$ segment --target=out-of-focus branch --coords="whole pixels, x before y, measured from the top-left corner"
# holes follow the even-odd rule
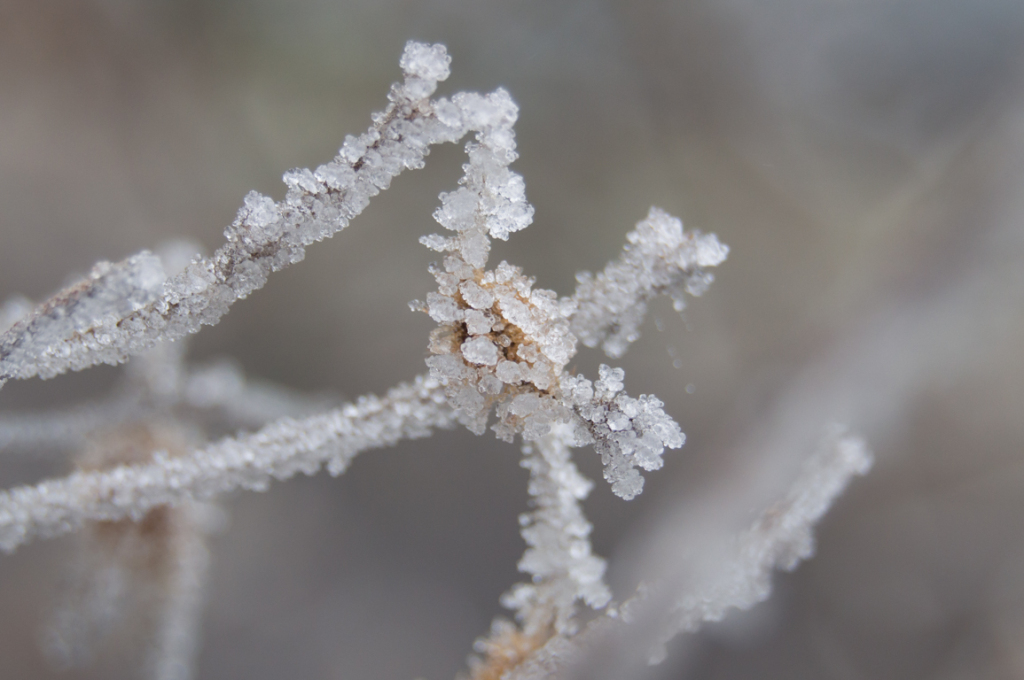
[[[666,643],[681,632],[693,632],[706,622],[720,620],[730,608],[746,609],[769,597],[771,573],[776,569],[790,570],[813,553],[813,528],[855,475],[867,473],[872,459],[862,441],[832,427],[783,497],[764,511],[748,530],[730,540],[719,532],[701,543],[698,549],[686,550],[684,559],[660,567],[661,573],[671,576],[656,583],[642,585],[637,594],[621,606],[592,621],[577,637],[555,636],[509,676],[510,680],[538,680],[565,677],[626,677],[634,674],[645,656],[651,664],[663,660]]]

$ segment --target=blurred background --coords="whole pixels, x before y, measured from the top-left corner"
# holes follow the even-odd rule
[[[689,436],[637,499],[626,504],[610,494],[591,450],[579,450],[576,461],[597,483],[587,504],[596,552],[610,559],[610,580],[621,598],[633,592],[644,533],[677,503],[753,470],[761,440],[782,451],[792,430],[813,431],[829,418],[847,421],[877,453],[875,469],[851,486],[819,528],[817,556],[790,574],[778,575],[771,601],[677,643],[652,678],[1024,678],[1024,427],[1024,3],[1008,0],[862,0],[548,2],[259,0],[249,1],[0,0],[0,300],[17,293],[39,301],[102,258],[114,261],[173,237],[189,237],[213,252],[249,189],[283,197],[282,171],[324,163],[382,107],[406,39],[445,42],[454,62],[442,94],[507,87],[520,107],[518,172],[524,175],[536,222],[491,254],[526,268],[543,287],[569,294],[577,271],[598,269],[619,252],[625,234],[654,204],[682,218],[687,227],[714,232],[732,249],[712,288],[680,316],[662,299],[622,364],[629,393],[656,393]],[[452,678],[500,608],[497,598],[515,581],[522,546],[516,518],[528,502],[516,447],[461,431],[362,455],[344,476],[303,478],[224,498],[227,526],[215,537],[196,678]],[[429,253],[416,239],[438,228],[429,215],[460,176],[461,148],[436,148],[424,170],[402,176],[351,225],[189,342],[194,361],[231,356],[248,374],[304,391],[354,398],[421,374],[431,320],[406,306],[433,288]],[[56,673],[47,666],[37,643],[60,599],[73,540],[39,541],[0,559],[0,664],[4,678],[133,678],[139,674],[116,644],[87,669]],[[0,395],[4,414],[78,404],[108,393],[120,369],[103,367],[56,379],[8,384]],[[8,452],[0,462],[4,488],[67,472],[69,462],[45,451]],[[575,365],[591,377],[604,356],[584,349]]]

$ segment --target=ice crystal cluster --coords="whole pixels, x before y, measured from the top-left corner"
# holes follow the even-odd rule
[[[519,518],[527,548],[518,568],[530,577],[501,598],[518,622],[497,621],[490,636],[478,641],[474,677],[543,677],[551,657],[581,634],[579,603],[600,611],[613,597],[604,581],[605,561],[591,552],[589,524],[580,504],[593,486],[572,463],[571,447],[592,446],[601,457],[613,493],[628,501],[643,490],[641,472],[662,468],[664,450],[681,447],[684,433],[653,395],[628,396],[622,369],[601,364],[595,381],[568,369],[580,343],[619,358],[637,337],[650,299],[664,293],[682,310],[684,294],[701,295],[729,250],[712,234],[685,232],[679,220],[654,207],[627,237],[622,254],[598,274],[579,273],[576,292],[561,298],[506,261],[488,269],[491,239],[504,239],[529,225],[533,216],[522,177],[508,168],[517,156],[513,129],[519,110],[505,90],[433,98],[438,82],[448,77],[450,60],[443,46],[409,42],[401,59],[405,82],[392,86],[388,105],[363,135],[347,137],[336,158],[314,169],[285,172],[286,195],[280,202],[251,191],[225,234],[226,243],[210,257],[141,253],[117,264],[101,263],[84,279],[34,308],[21,298],[11,298],[0,310],[0,381],[52,376],[98,364],[131,362],[125,387],[111,398],[68,412],[0,418],[0,446],[52,443],[75,448],[89,432],[112,427],[122,436],[143,421],[179,432],[201,430],[201,414],[217,413],[224,422],[262,426],[253,433],[174,447],[173,454],[157,440],[138,437],[130,459],[102,457],[103,465],[82,465],[70,476],[0,492],[0,548],[9,551],[28,541],[85,528],[81,535],[114,534],[119,544],[143,541],[129,523],[152,521],[237,488],[264,490],[272,480],[327,468],[332,475],[344,473],[357,454],[461,423],[479,435],[490,426],[501,440],[522,439],[532,507]],[[428,373],[391,390],[308,416],[313,400],[248,381],[230,366],[190,367],[184,361],[182,338],[220,320],[233,302],[256,292],[273,272],[303,260],[305,248],[344,229],[403,170],[421,168],[431,145],[458,141],[470,134],[464,173],[456,190],[442,194],[434,218],[449,234],[423,237],[423,244],[444,255],[431,269],[438,289],[410,306],[428,314],[438,325],[429,337]],[[193,578],[183,596],[156,598],[165,611],[167,652],[154,666],[155,677],[187,678],[201,568],[181,578],[161,577],[169,592]],[[791,503],[785,526],[758,545],[759,554],[773,555],[795,535],[803,536],[859,466],[832,465],[829,492]],[[202,544],[175,539],[176,532],[157,532],[148,545],[168,565],[202,562]],[[729,594],[696,594],[704,612],[675,616],[671,634],[734,603]],[[758,590],[775,560],[767,558],[756,573],[725,571]]]
[[[533,583],[517,585],[503,597],[502,604],[515,611],[529,633],[550,622],[559,633],[576,629],[572,617],[577,598],[596,610],[605,607],[612,595],[603,580],[605,562],[592,554],[589,539],[591,527],[578,503],[590,493],[593,484],[579,472],[570,457],[571,430],[563,423],[535,442],[525,444],[523,466],[530,471],[529,493],[534,498],[534,510],[519,517],[523,535],[528,547],[519,564],[520,570],[533,576]]]
[[[593,444],[603,458],[605,477],[619,497],[629,500],[642,491],[643,480],[636,468],[659,470],[664,448],[679,448],[685,439],[678,425],[662,410],[663,403],[648,394],[634,399],[623,392],[623,369],[601,365],[596,383],[564,370],[576,353],[577,331],[592,346],[602,342],[609,356],[621,356],[627,343],[637,339],[647,300],[661,292],[671,292],[680,310],[682,290],[699,295],[713,278],[704,268],[721,264],[729,250],[712,235],[684,234],[680,221],[654,208],[629,236],[623,256],[595,277],[582,272],[576,295],[560,299],[553,291],[533,287],[536,281],[503,260],[494,270],[485,270],[491,237],[502,239],[528,225],[534,211],[526,201],[523,179],[506,167],[516,158],[512,127],[517,109],[502,90],[490,98],[462,98],[460,107],[484,126],[466,149],[468,157],[458,191],[441,194],[442,204],[433,217],[456,235],[423,237],[426,246],[447,253],[442,266],[432,268],[439,290],[411,306],[425,311],[440,325],[431,336],[430,374],[444,384],[451,403],[471,431],[483,433],[491,410],[497,410],[496,434],[509,442],[518,434],[531,441],[548,433],[554,423],[572,422],[574,445]]]

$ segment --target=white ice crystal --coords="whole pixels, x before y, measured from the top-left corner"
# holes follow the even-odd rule
[[[461,348],[461,352],[466,361],[475,364],[493,366],[497,364],[498,358],[498,348],[493,341],[486,337],[479,336],[471,338],[462,344]]]
[[[441,291],[460,290],[459,297],[433,293],[428,296],[427,312],[442,325],[434,334],[428,364],[434,377],[446,385],[452,405],[475,432],[483,432],[489,412],[496,407],[499,420],[493,428],[501,438],[510,439],[517,433],[532,438],[545,435],[553,423],[568,422],[574,426],[576,444],[593,443],[605,464],[605,476],[616,494],[630,500],[642,490],[643,480],[636,468],[655,470],[661,467],[664,447],[677,448],[685,441],[679,427],[664,412],[659,400],[643,395],[637,400],[622,394],[624,371],[602,366],[597,384],[566,373],[564,368],[575,353],[575,338],[569,328],[574,305],[560,304],[553,292],[533,289],[533,280],[524,277],[519,269],[503,262],[493,271],[472,267],[450,255],[444,271],[434,270]],[[485,389],[480,381],[493,378],[505,386],[502,390],[489,381]],[[452,238],[450,249],[459,250],[461,237]],[[491,300],[486,319],[479,308]],[[463,277],[455,285],[452,276]]]

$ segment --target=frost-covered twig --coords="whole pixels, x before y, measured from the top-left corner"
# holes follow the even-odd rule
[[[642,586],[636,595],[619,607],[590,622],[577,636],[555,635],[506,675],[506,680],[551,680],[555,678],[588,677],[613,678],[628,670],[638,650],[653,664],[664,658],[666,643],[678,634],[695,632],[705,623],[719,620],[731,609],[747,609],[769,597],[771,575],[775,569],[790,570],[813,553],[813,528],[855,476],[865,474],[873,461],[863,441],[834,427],[827,433],[818,450],[809,458],[785,495],[757,518],[748,530],[737,536],[725,550],[696,557],[706,561],[693,570],[694,564],[666,566],[686,571],[676,581]],[[601,666],[602,660],[612,661],[609,666]],[[641,644],[642,651],[631,648]]]
[[[71,532],[89,520],[110,520],[141,517],[153,507],[176,504],[189,499],[203,499],[238,488],[264,490],[272,479],[285,479],[301,472],[311,474],[325,464],[332,474],[340,474],[355,455],[364,450],[392,445],[403,439],[427,436],[435,428],[451,427],[456,417],[445,403],[440,384],[429,378],[418,378],[412,383],[398,385],[381,398],[369,396],[335,410],[302,420],[282,419],[253,434],[225,440],[176,458],[156,452],[151,463],[119,467],[108,471],[75,473],[65,478],[0,492],[0,549],[9,551],[37,536],[46,537]]]
[[[145,642],[149,667],[175,671],[162,677],[186,680],[191,676],[191,652],[185,640],[194,635],[198,625],[206,554],[205,539],[214,509],[187,501],[175,507],[162,506],[151,509],[135,521],[125,519],[89,522],[77,536],[77,559],[69,563],[71,581],[64,594],[64,605],[57,611],[45,637],[45,650],[51,662],[59,667],[78,666],[86,663],[112,640],[125,636]],[[168,458],[185,454],[187,433],[181,425],[167,420],[161,424],[140,421],[111,428],[94,436],[75,459],[80,472],[104,472],[117,466],[149,462],[155,449],[164,449]]]
[[[593,483],[581,475],[571,459],[569,446],[573,439],[572,429],[566,424],[560,424],[535,442],[525,442],[523,466],[530,471],[529,491],[534,509],[520,516],[521,532],[528,547],[518,565],[520,570],[532,576],[531,582],[516,586],[501,599],[504,606],[517,612],[527,634],[533,634],[538,628],[551,626],[557,634],[575,633],[574,609],[576,600],[581,600],[594,609],[605,607],[612,595],[603,580],[606,561],[592,554],[589,536],[592,527],[583,514],[580,503],[590,492]]]
[[[10,450],[29,449],[64,449],[81,445],[90,432],[140,418],[150,414],[150,410],[140,406],[136,398],[129,395],[118,395],[96,403],[89,403],[66,409],[43,412],[30,412],[22,414],[7,414],[0,417],[0,456]]]
[[[572,331],[586,347],[600,347],[611,358],[621,357],[631,343],[637,339],[650,300],[660,294],[669,294],[677,311],[682,311],[685,306],[684,292],[694,296],[700,296],[713,280],[713,275],[705,269],[721,264],[728,254],[728,247],[720,243],[715,235],[696,232],[684,232],[680,220],[653,206],[647,216],[627,237],[627,243],[620,258],[611,262],[596,276],[587,271],[577,274],[578,286],[573,298],[577,308],[571,319]]]
[[[341,400],[326,394],[306,394],[265,381],[255,380],[246,376],[232,361],[220,361],[196,367],[189,370],[181,387],[180,401],[183,405],[197,410],[201,413],[208,413],[229,424],[249,427],[260,426],[270,421],[283,417],[303,417],[327,410],[339,404]]]
[[[208,258],[197,257],[181,273],[166,279],[159,258],[145,251],[116,264],[99,263],[85,280],[59,293],[0,336],[0,383],[34,376],[49,377],[101,363],[118,364],[164,340],[174,340],[218,322],[230,305],[264,285],[268,274],[304,259],[305,247],[337,233],[404,169],[421,167],[430,145],[457,140],[469,131],[480,128],[482,111],[468,112],[459,104],[484,98],[474,94],[429,100],[438,82],[448,77],[450,60],[442,46],[410,43],[401,59],[405,82],[392,87],[386,111],[374,115],[374,125],[360,137],[348,136],[336,159],[311,171],[307,169],[286,172],[287,196],[281,203],[250,191],[234,223],[224,231],[228,242]]]
[[[531,576],[531,582],[517,584],[502,597],[502,605],[515,612],[519,627],[502,618],[495,619],[488,635],[475,641],[474,650],[479,656],[470,657],[470,669],[473,680],[489,680],[500,677],[529,660],[554,636],[561,638],[578,633],[577,602],[582,601],[591,608],[601,609],[611,600],[611,593],[603,579],[606,562],[592,553],[589,535],[592,527],[585,517],[580,503],[589,493],[594,484],[580,474],[570,457],[570,445],[575,437],[568,423],[559,423],[547,434],[532,442],[524,442],[522,465],[530,471],[529,491],[533,508],[520,516],[521,533],[528,547],[518,564],[519,570]]]
[[[149,675],[153,680],[187,680],[192,677],[194,664],[198,646],[199,627],[209,560],[209,553],[201,534],[202,524],[210,522],[201,515],[210,513],[210,509],[199,504],[189,503],[185,508],[188,512],[187,519],[194,525],[191,531],[183,531],[174,537],[173,557],[159,618],[156,624],[156,636],[148,659]]]
[[[724,560],[712,565],[701,565],[698,579],[684,592],[675,597],[652,654],[652,664],[664,658],[664,645],[679,633],[696,631],[704,622],[719,621],[729,609],[747,609],[767,599],[770,593],[772,572],[777,569],[790,571],[814,553],[813,529],[854,477],[865,474],[871,467],[872,457],[862,439],[844,433],[840,427],[832,426],[826,434],[818,449],[806,462],[785,497],[766,510],[750,528],[737,538]]]
[[[224,361],[189,369],[178,386],[170,401],[158,404],[150,403],[153,394],[141,399],[136,391],[120,389],[105,398],[54,411],[13,413],[0,416],[0,452],[27,450],[59,450],[80,446],[90,433],[124,423],[160,416],[166,409],[181,406],[194,409],[204,421],[211,420],[237,427],[258,427],[281,417],[302,417],[323,411],[339,402],[328,395],[306,395],[270,383],[248,379],[232,362]]]

